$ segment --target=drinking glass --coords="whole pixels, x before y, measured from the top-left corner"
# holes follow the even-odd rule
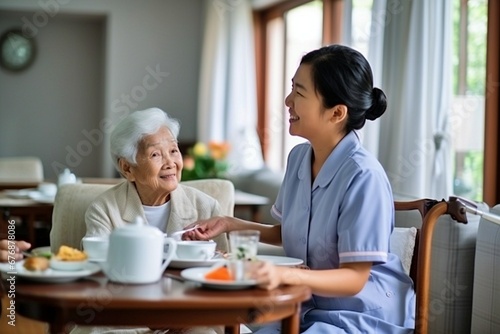
[[[230,250],[231,252],[229,264],[229,268],[235,280],[246,280],[249,276],[248,270],[250,262],[256,260],[257,253],[260,236],[260,232],[256,230],[242,230],[240,231],[233,231],[229,232]]]

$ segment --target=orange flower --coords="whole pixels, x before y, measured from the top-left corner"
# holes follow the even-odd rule
[[[212,158],[213,158],[217,160],[221,160],[225,159],[230,149],[230,145],[226,142],[222,142],[210,141],[208,144],[209,150],[211,154]]]
[[[190,156],[184,156],[183,161],[184,169],[191,170],[193,170],[195,167],[195,160]]]

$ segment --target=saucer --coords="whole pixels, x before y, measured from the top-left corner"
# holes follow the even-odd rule
[[[49,204],[53,204],[55,199],[55,196],[49,196],[45,195],[38,191],[33,191],[29,193],[29,198],[30,198],[35,201],[41,203]]]
[[[28,189],[10,190],[5,190],[4,192],[8,197],[20,199],[29,199],[31,193],[37,191],[37,189],[35,188],[26,188]]]
[[[206,279],[204,274],[213,269],[204,267],[200,268],[196,267],[194,268],[184,269],[180,274],[184,279],[201,284],[201,286],[212,289],[227,290],[236,290],[247,289],[256,286],[257,282],[253,280],[235,281],[227,281]]]
[[[73,271],[63,271],[50,268],[44,271],[29,271],[23,267],[24,260],[23,260],[13,265],[5,263],[0,264],[0,271],[4,277],[12,275],[24,279],[38,282],[53,283],[64,283],[74,281],[95,274],[101,270],[100,266],[94,263],[86,263],[81,270]]]

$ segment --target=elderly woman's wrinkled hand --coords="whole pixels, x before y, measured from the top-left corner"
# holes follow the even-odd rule
[[[5,239],[0,241],[0,262],[6,262],[12,259],[16,261],[22,260],[23,256],[22,252],[27,250],[31,247],[30,243],[23,241],[10,241]]]

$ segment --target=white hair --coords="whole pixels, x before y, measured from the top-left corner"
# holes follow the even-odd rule
[[[136,165],[136,157],[141,140],[146,136],[155,134],[160,128],[165,127],[170,131],[176,141],[180,130],[180,124],[178,120],[172,118],[165,112],[158,108],[150,108],[148,109],[134,112],[122,119],[115,127],[111,133],[110,138],[110,147],[113,164],[121,174],[121,170],[118,163],[119,159],[123,158],[131,164]]]

